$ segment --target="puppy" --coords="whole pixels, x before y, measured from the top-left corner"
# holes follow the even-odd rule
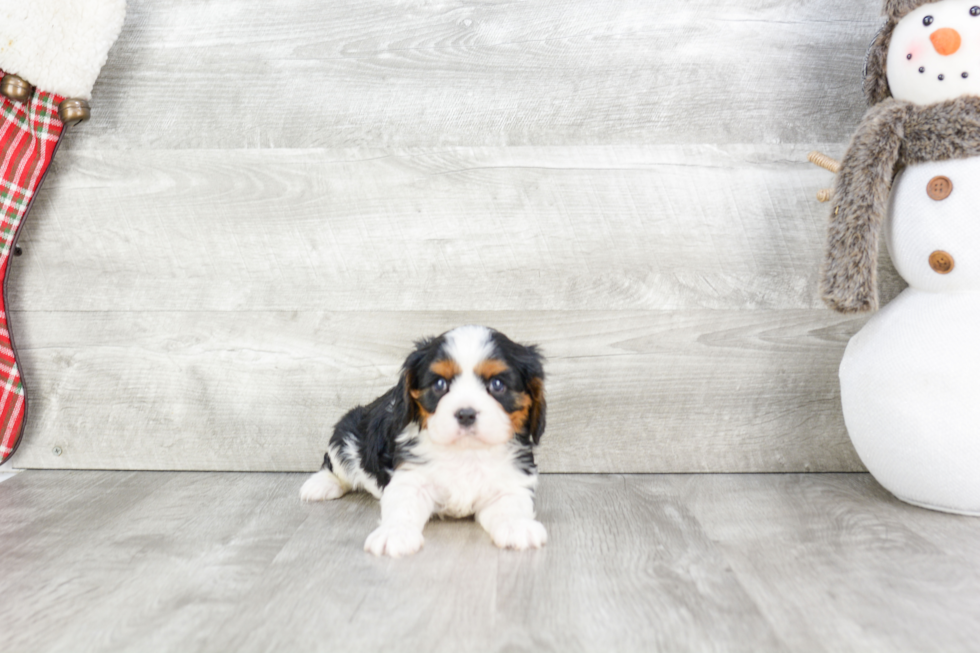
[[[337,423],[320,470],[305,482],[301,490],[302,501],[337,499],[352,490],[366,490],[381,500],[381,524],[366,540],[364,549],[376,555],[407,556],[423,547],[423,528],[432,515],[460,518],[473,515],[498,547],[518,549],[539,548],[547,542],[546,529],[535,518],[533,499],[538,476],[532,453],[545,429],[545,409],[543,359],[536,347],[519,345],[491,328],[465,325],[437,337],[420,341],[404,363],[397,385],[372,403],[354,408]]]

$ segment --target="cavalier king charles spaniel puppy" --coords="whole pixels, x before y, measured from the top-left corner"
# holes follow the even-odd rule
[[[337,499],[352,490],[366,490],[381,500],[381,523],[365,542],[365,550],[377,555],[407,556],[423,547],[423,528],[432,515],[459,518],[473,515],[498,547],[517,549],[539,548],[547,542],[546,529],[535,518],[533,499],[538,476],[532,453],[545,430],[545,411],[543,358],[536,347],[517,344],[498,331],[482,326],[465,326],[419,342],[404,363],[396,386],[368,405],[355,407],[336,424],[321,470],[307,480],[300,491],[304,502]]]

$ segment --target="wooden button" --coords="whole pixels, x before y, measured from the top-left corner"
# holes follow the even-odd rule
[[[939,250],[937,250],[930,255],[929,260],[930,267],[937,273],[943,275],[948,274],[955,268],[955,262],[953,258],[949,253]]]
[[[937,176],[930,180],[927,187],[928,196],[935,201],[942,201],[949,197],[953,189],[953,185],[951,180],[944,176]]]

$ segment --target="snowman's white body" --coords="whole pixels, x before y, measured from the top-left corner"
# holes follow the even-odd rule
[[[862,461],[882,485],[906,502],[946,511],[980,515],[980,157],[961,160],[925,163],[909,167],[895,179],[885,229],[886,242],[894,264],[910,287],[872,318],[849,343],[840,370],[843,411],[848,432]],[[939,175],[952,180],[952,194],[939,202],[926,193],[929,182]],[[930,255],[938,250],[951,254],[956,266],[947,274],[939,274],[930,266]]]

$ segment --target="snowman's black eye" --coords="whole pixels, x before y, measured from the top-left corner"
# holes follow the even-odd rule
[[[919,70],[920,73],[924,73],[925,72],[925,68],[924,67],[920,67]]]
[[[932,16],[926,16],[923,20],[923,24],[926,26],[930,26],[934,21],[934,17]]]
[[[970,10],[970,15],[976,17],[976,16],[980,16],[980,6],[973,6]]]
[[[913,56],[910,52],[907,56],[907,59],[910,60],[911,60]]]

